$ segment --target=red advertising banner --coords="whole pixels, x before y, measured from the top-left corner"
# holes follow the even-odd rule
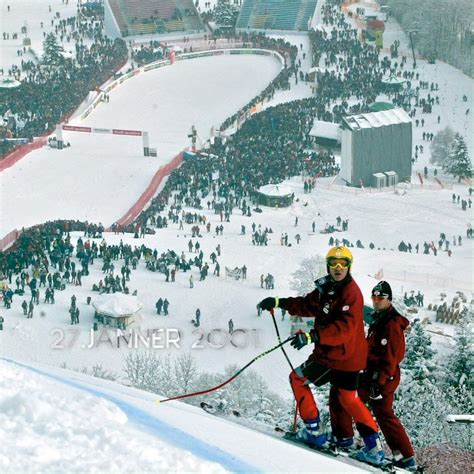
[[[62,128],[66,131],[85,132],[89,133],[92,131],[91,127],[75,126],[67,125],[63,125]]]
[[[8,248],[11,244],[15,242],[18,237],[20,233],[17,229],[15,229],[9,233],[2,239],[0,241],[0,251],[3,251]]]
[[[116,129],[112,129],[112,133],[116,135],[138,136],[142,136],[142,131],[132,130]]]

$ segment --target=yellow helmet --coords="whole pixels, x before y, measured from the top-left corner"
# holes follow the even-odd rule
[[[332,247],[328,252],[326,256],[326,261],[330,260],[331,259],[342,259],[347,260],[351,265],[353,261],[353,257],[351,252],[347,247],[339,246],[335,246],[337,247]]]

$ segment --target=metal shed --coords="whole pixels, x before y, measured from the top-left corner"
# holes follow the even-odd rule
[[[343,117],[342,125],[341,166],[341,177],[352,186],[366,186],[373,181],[373,174],[378,173],[384,173],[391,171],[397,174],[400,181],[410,180],[412,164],[411,160],[412,148],[412,120],[403,109],[395,108],[396,109]]]

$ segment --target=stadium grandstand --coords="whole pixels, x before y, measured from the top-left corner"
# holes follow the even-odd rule
[[[192,0],[106,0],[104,7],[105,13],[105,27],[108,35],[112,37],[124,37],[144,35],[168,34],[178,32],[190,33],[204,31],[204,24]]]
[[[269,30],[308,31],[308,25],[316,9],[317,0],[244,0],[236,25],[237,29],[242,30]]]

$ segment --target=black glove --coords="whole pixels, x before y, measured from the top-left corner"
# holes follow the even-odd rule
[[[257,305],[261,308],[261,309],[269,311],[276,307],[276,299],[272,297],[268,297],[264,299]]]
[[[379,384],[375,383],[371,383],[369,387],[369,395],[371,400],[380,400],[384,397],[383,396],[381,392],[381,388]]]
[[[291,346],[298,350],[302,349],[305,346],[313,342],[317,342],[318,340],[317,333],[312,330],[309,332],[305,332],[301,330],[298,330],[295,335],[295,338],[291,342]]]
[[[320,294],[321,295],[323,295],[327,289],[331,284],[331,278],[328,276],[323,276],[314,282],[316,288]]]

